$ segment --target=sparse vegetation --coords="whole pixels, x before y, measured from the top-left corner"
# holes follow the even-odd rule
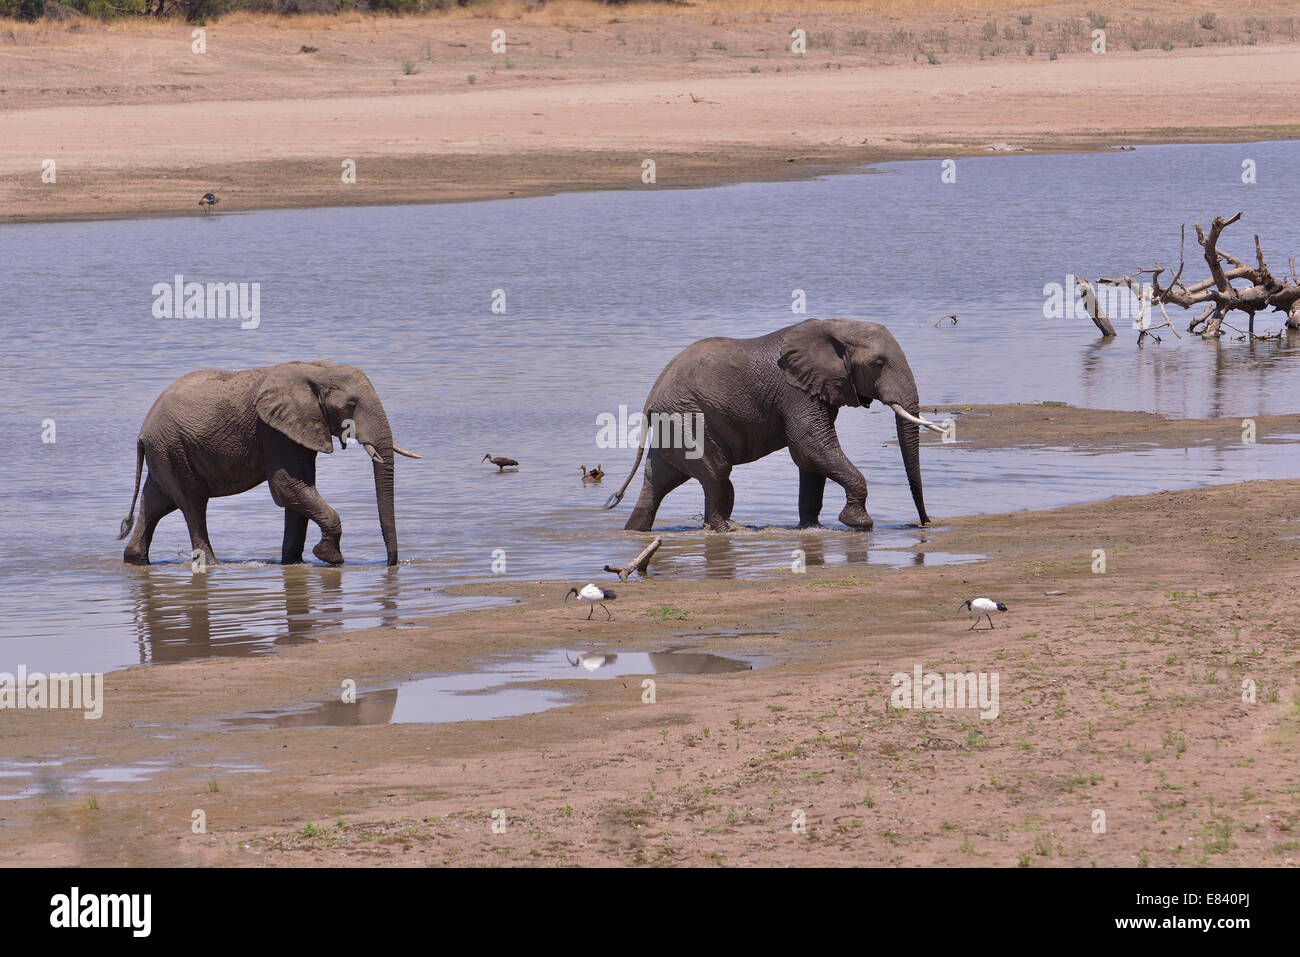
[[[675,620],[685,620],[688,616],[688,612],[667,604],[663,604],[649,610],[645,613],[650,617],[660,621]]]

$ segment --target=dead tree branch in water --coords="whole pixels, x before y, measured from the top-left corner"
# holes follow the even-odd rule
[[[1143,300],[1134,280],[1135,276],[1150,275],[1149,302],[1160,307],[1167,322],[1152,328],[1173,327],[1163,306],[1172,305],[1185,309],[1201,306],[1205,307],[1187,327],[1187,332],[1209,338],[1220,337],[1224,326],[1252,340],[1280,338],[1283,332],[1261,335],[1255,333],[1255,314],[1269,308],[1285,314],[1285,328],[1300,330],[1300,280],[1297,276],[1294,256],[1289,259],[1291,279],[1277,278],[1272,275],[1266,262],[1258,235],[1254,235],[1255,265],[1250,264],[1219,249],[1218,245],[1223,231],[1243,217],[1240,211],[1226,219],[1216,216],[1207,234],[1200,224],[1193,224],[1211,278],[1190,284],[1183,282],[1185,235],[1185,225],[1180,243],[1179,266],[1166,285],[1161,285],[1160,276],[1167,271],[1161,264],[1118,279],[1098,279],[1099,284],[1128,288]],[[1245,312],[1248,328],[1243,332],[1225,321],[1231,311]],[[1150,329],[1140,324],[1139,344]],[[1247,285],[1233,286],[1243,280]]]
[[[604,566],[604,570],[618,575],[620,581],[628,581],[629,577],[635,573],[642,576],[646,573],[649,561],[662,544],[662,537],[655,537],[636,557],[630,564],[625,567],[619,568],[608,565]]]
[[[1076,290],[1081,298],[1087,313],[1104,337],[1114,337],[1116,333],[1105,311],[1098,300],[1091,284],[1085,276],[1075,275]]]

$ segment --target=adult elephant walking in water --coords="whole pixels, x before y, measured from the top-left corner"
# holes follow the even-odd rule
[[[328,564],[342,564],[340,518],[315,489],[317,453],[332,453],[334,437],[359,442],[372,459],[379,516],[389,566],[399,561],[394,509],[394,453],[420,458],[394,444],[392,432],[381,401],[366,375],[359,368],[320,361],[294,362],[242,371],[203,370],[188,374],[169,386],[153,405],[138,435],[136,481],[130,512],[121,525],[120,539],[136,529],[122,556],[128,564],[149,564],[149,547],[159,519],[178,508],[184,514],[193,547],[215,563],[206,525],[208,499],[238,494],[268,481],[273,501],[285,511],[281,562],[287,565],[301,562],[309,519],[320,527],[322,536],[312,553]],[[140,474],[147,459],[148,473],[141,497]],[[137,496],[141,498],[139,523],[133,519]]]
[[[716,531],[729,531],[735,493],[729,475],[735,465],[751,462],[786,447],[800,472],[799,526],[817,527],[827,478],[844,487],[847,501],[838,519],[850,527],[869,530],[874,522],[866,510],[867,482],[840,447],[834,424],[840,407],[883,402],[894,411],[903,463],[920,523],[929,523],[923,499],[919,454],[919,428],[943,429],[919,416],[918,389],[901,347],[884,326],[870,322],[811,319],[753,339],[711,338],[693,343],[671,361],[654,384],[645,407],[645,437],[630,475],[604,507],[617,505],[646,455],[643,491],[625,528],[637,531],[650,531],[662,498],[692,477],[705,488],[705,526]],[[702,435],[692,434],[691,421],[702,422]]]

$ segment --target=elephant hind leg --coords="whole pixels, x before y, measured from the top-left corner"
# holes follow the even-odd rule
[[[161,518],[178,508],[177,504],[166,495],[150,475],[146,480],[141,491],[140,512],[131,538],[124,550],[123,559],[127,564],[149,565],[149,550],[156,527]]]
[[[713,531],[720,532],[732,531],[735,527],[730,519],[734,506],[734,487],[728,475],[708,476],[701,479],[705,494],[705,505],[704,518],[706,527]]]
[[[206,521],[206,509],[209,500],[205,497],[192,497],[179,506],[186,520],[191,540],[192,550],[202,552],[207,562],[215,564],[217,560],[210,543]]]
[[[652,529],[657,511],[664,497],[689,480],[690,476],[665,461],[657,447],[653,447],[648,451],[641,494],[624,529],[635,531],[648,531]]]

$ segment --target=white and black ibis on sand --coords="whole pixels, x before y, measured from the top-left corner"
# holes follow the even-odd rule
[[[581,600],[590,603],[590,609],[586,620],[591,620],[595,608],[598,604],[607,612],[607,620],[612,620],[612,614],[602,602],[615,600],[616,596],[614,592],[604,589],[593,583],[589,583],[580,590],[576,587],[571,588],[565,597],[565,601],[571,596],[575,595]]]
[[[977,615],[975,621],[970,630],[974,630],[980,620],[987,617],[990,623],[990,630],[995,627],[991,616],[992,612],[1007,612],[1007,607],[1004,603],[983,597],[965,600],[958,608],[966,607]]]

